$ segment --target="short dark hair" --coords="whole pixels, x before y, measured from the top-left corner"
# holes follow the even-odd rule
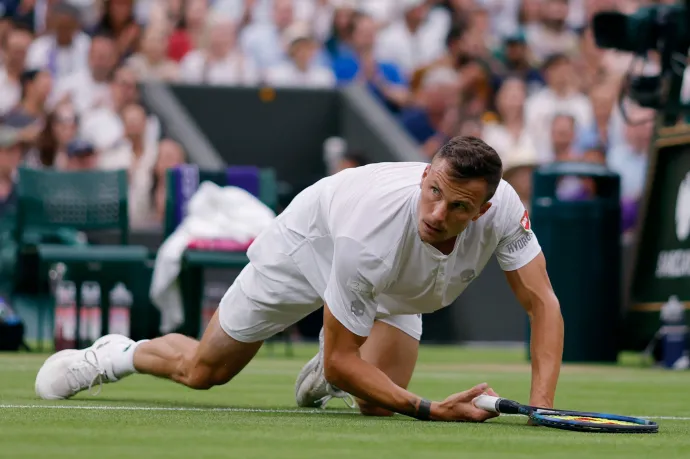
[[[503,170],[501,158],[493,148],[477,137],[469,136],[456,136],[443,145],[434,156],[432,162],[443,159],[448,167],[448,171],[452,179],[459,180],[475,179],[480,178],[486,180],[488,187],[486,201],[490,200],[493,196],[502,179]]]

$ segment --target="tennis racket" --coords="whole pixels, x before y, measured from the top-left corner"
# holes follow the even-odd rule
[[[658,433],[658,424],[646,419],[604,413],[584,412],[542,408],[524,405],[512,400],[488,395],[481,395],[473,400],[476,407],[495,413],[515,414],[528,416],[535,424],[548,427],[574,431],[608,433]]]

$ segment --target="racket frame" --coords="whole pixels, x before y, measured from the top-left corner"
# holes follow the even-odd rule
[[[524,405],[515,401],[494,396],[482,395],[475,399],[474,404],[479,408],[498,413],[526,415],[536,424],[548,427],[574,431],[608,433],[658,433],[658,424],[650,420],[628,416],[624,416],[615,414],[554,409]],[[566,419],[557,420],[548,418],[549,415],[556,416],[588,417],[606,420],[626,422],[632,424],[607,424]]]

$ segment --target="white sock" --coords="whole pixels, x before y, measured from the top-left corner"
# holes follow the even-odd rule
[[[135,342],[123,344],[122,349],[115,350],[112,356],[113,370],[115,377],[119,379],[131,374],[138,373],[134,366],[134,351],[140,344],[150,340],[146,339]]]

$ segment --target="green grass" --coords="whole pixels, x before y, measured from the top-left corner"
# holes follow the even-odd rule
[[[341,400],[333,400],[326,411],[298,410],[294,404],[294,382],[300,367],[316,351],[314,346],[297,346],[295,358],[271,357],[264,351],[229,385],[198,393],[167,381],[136,375],[104,388],[97,397],[84,393],[67,402],[40,401],[33,394],[33,380],[44,357],[27,354],[0,354],[0,458],[100,459],[113,458],[231,458],[235,459],[314,458],[517,458],[547,457],[552,458],[688,458],[690,448],[690,379],[688,373],[638,367],[636,358],[627,356],[621,366],[564,366],[557,396],[557,407],[643,416],[684,417],[688,419],[659,419],[660,433],[651,435],[587,434],[526,426],[524,417],[501,417],[482,424],[447,424],[418,422],[402,416],[383,419],[363,417],[348,410]],[[530,370],[521,350],[448,347],[424,347],[410,389],[429,398],[439,399],[485,380],[501,395],[527,402],[530,380]],[[67,408],[88,407],[93,409],[49,409],[48,404]],[[159,408],[155,410],[128,409],[124,408]],[[102,409],[98,407],[117,407],[121,409]]]

